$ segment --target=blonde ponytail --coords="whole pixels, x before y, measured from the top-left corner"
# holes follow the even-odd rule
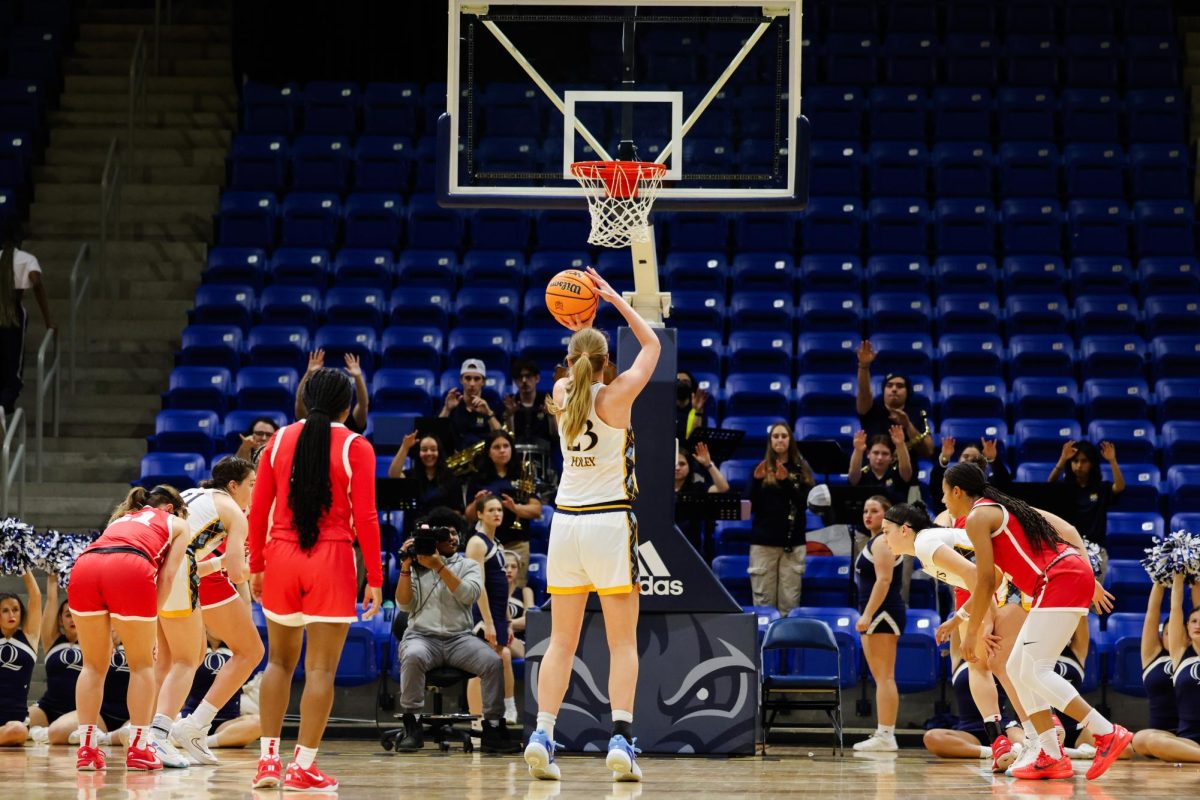
[[[138,486],[131,489],[124,500],[113,509],[109,519],[109,524],[132,511],[145,507],[148,494],[146,488]]]
[[[608,344],[603,334],[593,328],[589,327],[576,332],[571,338],[568,345],[569,380],[566,386],[566,403],[560,408],[551,398],[547,397],[547,408],[559,418],[559,426],[565,442],[571,443],[583,433],[587,418],[592,409],[592,384],[603,371],[608,352]]]

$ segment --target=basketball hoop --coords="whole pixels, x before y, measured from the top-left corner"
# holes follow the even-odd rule
[[[615,248],[626,247],[633,243],[642,243],[649,240],[648,217],[667,170],[663,164],[651,162],[621,161],[588,161],[572,163],[571,172],[583,190],[588,202],[592,226],[588,242],[594,245]]]

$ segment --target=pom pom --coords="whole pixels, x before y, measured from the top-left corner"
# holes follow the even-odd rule
[[[100,531],[94,531],[75,533],[60,533],[56,531],[48,531],[45,535],[47,539],[52,539],[54,545],[49,551],[44,567],[48,573],[52,572],[57,574],[59,586],[64,589],[68,586],[70,573],[80,553],[99,536]]]
[[[1147,557],[1141,561],[1153,581],[1166,585],[1171,585],[1174,574],[1183,574],[1187,583],[1196,583],[1200,578],[1200,534],[1194,534],[1185,530],[1177,530],[1155,538],[1153,544],[1145,550]]]
[[[0,573],[10,575],[22,575],[34,566],[31,554],[35,549],[34,540],[35,531],[32,527],[16,518],[7,518],[0,522]]]
[[[1086,553],[1094,574],[1098,577],[1101,571],[1101,549],[1099,545],[1093,542],[1086,541]]]

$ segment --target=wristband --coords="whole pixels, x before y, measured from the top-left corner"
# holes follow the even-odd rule
[[[409,571],[401,571],[398,573],[402,576],[408,577],[411,576],[411,570]]]
[[[964,607],[958,610],[955,615],[956,616],[963,620],[969,621],[970,617],[964,605]]]

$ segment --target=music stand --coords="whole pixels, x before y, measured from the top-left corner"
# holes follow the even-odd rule
[[[879,493],[878,487],[866,487],[834,486],[829,486],[831,497],[831,506],[836,523],[845,525],[859,531],[862,527],[862,512],[865,502],[871,497]]]
[[[432,436],[438,440],[443,452],[443,456],[449,456],[456,444],[457,436],[449,419],[435,416],[419,416],[415,422],[414,429],[420,438],[427,436]]]
[[[835,439],[829,439],[797,440],[796,445],[799,451],[814,472],[826,475],[835,474],[846,474],[849,466],[849,457]]]
[[[684,445],[685,450],[689,455],[694,451],[696,444],[702,442],[707,445],[712,460],[717,463],[724,462],[733,456],[745,435],[746,431],[705,427],[701,427],[693,430]]]
[[[378,510],[388,512],[401,511],[408,512],[416,510],[418,501],[416,482],[407,479],[377,478],[375,486],[376,492],[376,505]]]

